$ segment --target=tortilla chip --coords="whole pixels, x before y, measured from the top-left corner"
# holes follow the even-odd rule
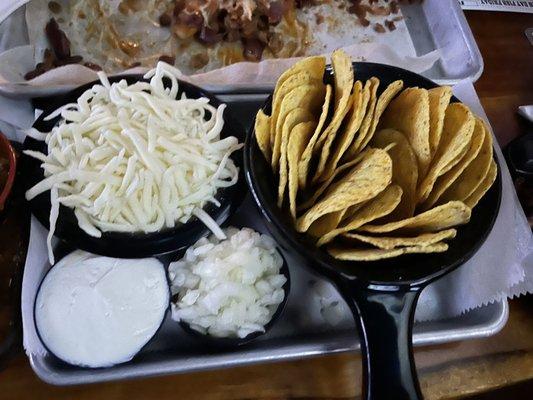
[[[497,174],[497,166],[494,160],[492,160],[487,174],[484,178],[480,184],[472,194],[465,200],[465,204],[472,208],[474,208],[490,188],[493,184],[496,178]]]
[[[349,160],[356,156],[362,147],[361,145],[367,134],[367,133],[371,126],[377,101],[377,91],[380,83],[378,79],[373,77],[366,81],[364,90],[368,90],[369,94],[369,98],[364,114],[358,134],[344,154],[343,160]]]
[[[461,152],[466,152],[470,143],[474,129],[475,123],[474,117],[468,107],[460,103],[451,103],[446,110],[442,134],[438,148],[427,176],[423,179],[418,189],[418,202],[421,203],[427,199],[438,177],[444,174],[454,167],[461,159]]]
[[[355,151],[357,153],[364,149],[371,140],[374,135],[380,119],[384,111],[387,107],[391,101],[398,93],[403,87],[403,81],[397,80],[389,85],[383,92],[377,100],[376,104],[371,121],[370,126],[365,134],[361,139],[359,143],[358,147]]]
[[[287,114],[294,109],[299,107],[304,109],[314,115],[315,115],[323,100],[325,87],[322,83],[317,83],[313,84],[304,84],[293,89],[282,98],[278,115],[271,114],[271,129],[274,129],[274,145],[272,149],[272,165],[273,169],[277,169],[279,165],[281,157],[281,150],[283,138],[283,128]],[[276,121],[273,127],[273,121]]]
[[[256,139],[259,147],[264,156],[268,163],[272,162],[271,161],[270,132],[270,117],[265,114],[261,108],[256,116],[254,128]]]
[[[278,81],[272,98],[271,125],[270,129],[271,133],[271,146],[273,147],[275,143],[275,131],[282,102],[285,96],[294,89],[300,86],[309,84],[313,86],[322,82],[322,78],[316,78],[316,74],[305,70],[299,70],[285,77],[283,82]]]
[[[434,233],[425,233],[412,237],[378,237],[353,233],[344,234],[343,237],[357,240],[376,247],[387,250],[407,246],[428,246],[447,239],[453,239],[456,235],[456,229],[448,229]]]
[[[363,159],[338,181],[332,184],[327,190],[322,200],[309,209],[305,214],[296,221],[296,229],[300,232],[305,232],[314,221],[323,215],[342,210],[351,206],[368,200],[376,196],[388,186],[392,177],[392,161],[387,153],[380,149],[373,149],[367,153]]]
[[[379,124],[380,129],[389,128],[395,129],[405,134],[411,145],[418,161],[418,165],[419,177],[424,176],[429,166],[431,160],[431,156],[429,142],[429,96],[427,90],[418,88],[407,88],[400,93],[395,99],[391,101],[381,118]]]
[[[493,158],[493,138],[489,128],[481,121],[484,127],[484,131],[485,135],[481,150],[477,156],[468,166],[450,187],[445,192],[441,197],[439,201],[442,202],[454,200],[465,201],[477,188],[481,183],[483,179],[487,174],[491,165]]]
[[[376,133],[372,141],[372,146],[379,148],[385,148],[391,144],[396,144],[387,151],[393,161],[393,174],[392,181],[401,187],[403,192],[402,198],[399,205],[395,209],[387,218],[392,221],[407,218],[413,216],[416,204],[416,190],[418,178],[418,171],[417,160],[413,150],[407,139],[401,132],[390,129],[385,129]]]
[[[376,233],[382,233],[396,231],[408,233],[414,233],[435,232],[466,223],[470,220],[471,212],[471,208],[459,201],[453,201],[434,208],[410,218],[381,225],[365,225],[358,229],[361,231]]]
[[[313,78],[318,80],[322,80],[323,78],[326,62],[325,56],[311,56],[313,57],[308,57],[297,62],[292,66],[279,76],[273,96],[274,99],[278,95],[278,91],[282,84],[291,76],[301,71],[308,72]]]
[[[336,228],[342,219],[347,209],[338,211],[324,215],[313,222],[307,231],[307,235],[308,234],[315,238],[319,238],[332,230]]]
[[[351,59],[343,50],[337,50],[332,53],[331,59],[334,75],[334,85],[335,93],[334,112],[331,120],[328,126],[320,136],[316,145],[317,151],[321,147],[320,159],[314,176],[312,182],[316,183],[323,172],[329,155],[331,145],[344,118],[350,109],[352,98],[351,93],[354,83],[354,74]]]
[[[290,133],[287,150],[288,170],[289,200],[291,216],[296,219],[296,199],[298,188],[298,163],[306,145],[316,125],[314,121],[304,122],[297,124]]]
[[[298,207],[298,210],[303,210],[308,208],[312,206],[316,203],[318,199],[325,191],[335,179],[335,178],[339,176],[344,172],[352,167],[361,161],[361,159],[365,156],[366,152],[359,154],[354,160],[341,165],[337,168],[329,179],[316,188],[312,188],[312,195],[303,203]]]
[[[354,85],[352,95],[351,107],[345,121],[340,129],[341,132],[337,134],[337,139],[333,145],[333,152],[330,156],[327,162],[323,173],[320,180],[323,181],[327,181],[333,174],[342,156],[352,142],[362,123],[367,104],[369,100],[370,94],[369,86],[365,85],[364,90],[361,82],[357,81]]]
[[[438,178],[428,198],[424,203],[422,207],[425,210],[430,208],[439,201],[441,203],[439,200],[442,195],[459,177],[463,172],[478,155],[482,148],[486,133],[483,123],[477,118],[470,146],[466,153],[454,167],[446,173]]]
[[[303,189],[306,189],[310,162],[313,155],[316,143],[321,133],[328,115],[332,92],[332,86],[327,84],[324,102],[322,106],[322,111],[316,128],[313,134],[306,147],[299,163],[299,171],[298,173],[299,187]]]
[[[322,82],[326,63],[325,57],[321,56],[316,56],[312,57],[309,57],[297,62],[283,73],[278,79],[272,98],[272,110],[280,110],[275,106],[281,103],[282,96],[280,95],[280,91],[285,82],[292,76],[302,72],[306,73],[313,79]],[[277,112],[275,117],[271,119],[271,147],[274,148],[275,133],[275,129],[277,117]],[[292,85],[288,85],[284,87],[296,87]],[[270,115],[275,115],[272,111]]]
[[[303,122],[313,121],[313,115],[303,108],[297,107],[289,112],[284,119],[284,123],[282,129],[282,137],[280,153],[279,170],[278,204],[278,208],[282,206],[287,182],[288,165],[287,158],[287,149],[290,133],[293,131],[294,127]]]
[[[416,246],[385,250],[383,249],[351,249],[336,247],[328,248],[328,253],[332,256],[337,259],[348,261],[373,261],[383,259],[396,257],[404,254],[423,253],[430,253],[443,252],[448,249],[448,245],[444,243],[436,243],[428,246]]]
[[[339,228],[332,230],[321,237],[316,245],[321,246],[333,240],[336,236],[356,229],[370,222],[386,215],[393,211],[400,201],[402,194],[402,189],[397,185],[390,185],[376,197],[365,203],[345,220],[344,220]],[[350,213],[350,210],[346,213]]]
[[[431,155],[433,156],[438,148],[442,132],[445,113],[447,107],[450,101],[452,94],[451,88],[447,86],[443,86],[428,90],[429,100],[429,114],[430,118],[429,141]]]

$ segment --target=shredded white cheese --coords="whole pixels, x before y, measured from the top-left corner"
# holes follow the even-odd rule
[[[91,236],[100,237],[102,231],[129,232],[153,232],[187,222],[194,214],[222,239],[220,227],[202,209],[208,201],[219,206],[215,196],[218,188],[230,186],[237,182],[238,170],[229,155],[243,146],[235,137],[219,138],[224,123],[223,114],[225,106],[213,107],[207,98],[188,99],[184,94],[177,100],[179,70],[161,62],[144,76],[151,82],[137,82],[129,86],[125,80],[111,84],[104,73],[99,73],[101,84],[97,84],[82,94],[76,102],[61,107],[46,118],[52,119],[60,115],[63,119],[49,132],[44,134],[32,129],[28,134],[33,138],[46,140],[48,154],[31,151],[24,152],[40,161],[46,178],[27,191],[25,198],[29,200],[50,189],[52,208],[48,246],[54,232],[59,204],[73,208],[81,229]],[[170,87],[164,88],[163,78],[170,79]],[[50,262],[54,261],[50,250]]]

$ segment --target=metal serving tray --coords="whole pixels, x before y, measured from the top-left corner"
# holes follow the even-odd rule
[[[419,3],[401,5],[402,12],[418,56],[439,49],[441,57],[432,68],[422,74],[440,84],[453,84],[464,79],[477,80],[483,71],[483,60],[463,12],[456,0],[430,0]],[[73,88],[73,85],[62,85],[50,87],[24,85],[0,85],[0,94],[10,97],[24,98],[44,96],[63,93]],[[270,85],[256,85],[252,86],[234,85],[206,85],[204,88],[215,93],[259,93],[271,91]],[[17,23],[24,23],[23,14],[19,10],[0,24],[0,33],[2,25],[10,24],[9,18],[17,18]],[[0,52],[6,50],[0,41]]]
[[[310,283],[323,280],[315,276],[285,253],[291,275],[291,290],[285,310],[271,331],[248,345],[238,349],[215,352],[211,351],[186,333],[168,314],[162,327],[151,342],[130,362],[109,368],[87,369],[70,366],[50,354],[29,356],[32,367],[40,378],[49,383],[59,385],[69,385],[159,375],[180,373],[300,358],[326,354],[358,350],[360,346],[354,321],[346,306],[346,315],[337,326],[328,325],[320,315],[320,304]],[[508,303],[504,301],[473,310],[459,317],[435,321],[414,323],[414,345],[427,345],[494,335],[505,326],[508,315]],[[246,128],[250,127],[254,115],[263,102],[265,96],[234,96],[220,96],[240,119]],[[246,197],[241,207],[227,225],[249,226],[259,231],[268,232],[250,197]],[[33,323],[33,315],[27,319]]]

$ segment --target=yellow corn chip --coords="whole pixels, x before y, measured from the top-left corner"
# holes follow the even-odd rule
[[[351,107],[348,114],[347,114],[345,123],[341,127],[341,132],[338,136],[337,143],[334,142],[333,146],[333,151],[325,166],[325,168],[320,180],[323,181],[327,181],[333,174],[342,156],[353,140],[361,125],[370,95],[369,86],[365,86],[364,90],[360,81],[357,81],[354,85],[352,95]]]
[[[335,99],[333,116],[328,126],[320,136],[316,144],[317,151],[321,147],[320,159],[314,176],[312,182],[316,183],[324,170],[329,153],[331,145],[343,120],[350,108],[352,99],[351,92],[353,87],[354,75],[351,59],[343,50],[338,50],[332,53],[331,58],[334,74]]]
[[[332,184],[325,193],[323,199],[316,204],[311,208],[301,217],[296,222],[296,229],[300,232],[305,232],[314,221],[323,215],[342,210],[354,205],[368,200],[374,197],[382,191],[389,185],[392,177],[392,162],[388,154],[384,151],[380,149],[371,149],[360,162],[341,179],[337,182]]]
[[[389,128],[395,129],[405,134],[411,145],[418,161],[418,165],[419,177],[424,176],[429,166],[431,159],[429,140],[429,98],[427,90],[418,88],[407,88],[400,93],[395,99],[391,101],[382,116],[379,123],[380,129]]]
[[[357,154],[359,152],[366,147],[373,137],[382,114],[390,102],[398,93],[402,89],[403,85],[403,81],[397,80],[388,86],[377,100],[375,108],[371,120],[370,125],[366,132],[359,142],[358,146],[355,150]]]
[[[328,248],[328,253],[332,256],[337,259],[348,261],[374,261],[382,259],[397,257],[404,254],[423,253],[430,253],[443,252],[448,249],[448,245],[444,243],[436,243],[428,246],[416,246],[385,250],[386,249],[350,249],[339,247]]]
[[[360,162],[366,153],[367,152],[363,152],[358,155],[355,159],[340,166],[336,169],[331,177],[327,181],[322,183],[321,185],[315,188],[312,188],[312,195],[303,203],[298,207],[298,210],[303,210],[308,208],[314,205],[317,201],[320,196],[321,196],[334,180],[335,178],[339,176],[344,172]]]
[[[460,103],[451,103],[446,110],[443,129],[440,143],[429,171],[427,175],[422,181],[418,189],[418,202],[421,203],[428,198],[437,178],[447,172],[457,164],[461,158],[460,154],[466,152],[471,141],[475,123],[474,117],[468,108],[464,105]]]
[[[471,213],[471,208],[459,201],[452,201],[424,212],[413,217],[398,221],[392,222],[382,225],[365,225],[358,229],[361,231],[376,233],[382,233],[396,231],[415,234],[427,232],[434,232],[467,223],[470,219]]]
[[[277,169],[281,158],[281,150],[283,138],[283,128],[287,114],[296,108],[302,108],[314,115],[315,115],[323,100],[325,87],[322,83],[318,84],[307,84],[294,88],[282,98],[278,116],[271,115],[271,130],[274,119],[276,117],[274,129],[275,134],[274,141],[274,146],[272,150],[272,163],[273,169]]]
[[[339,228],[332,230],[321,237],[316,245],[321,246],[332,241],[336,236],[356,229],[368,223],[384,216],[393,211],[400,201],[402,194],[402,189],[397,185],[391,185],[374,198],[365,203],[345,220],[344,220]],[[350,209],[347,213],[350,213]]]
[[[287,149],[290,133],[293,131],[294,127],[303,122],[313,121],[313,115],[303,108],[297,107],[289,112],[286,116],[282,129],[282,137],[280,154],[279,169],[278,205],[278,207],[282,207],[287,181],[288,166],[287,157]]]
[[[289,200],[291,216],[296,219],[296,200],[298,188],[298,163],[306,145],[316,125],[314,121],[304,122],[300,123],[294,127],[290,134],[287,151],[288,169]]]
[[[272,98],[271,125],[270,129],[271,133],[271,146],[273,147],[275,143],[275,136],[277,123],[280,112],[282,102],[285,96],[294,89],[303,85],[316,85],[322,83],[322,77],[316,78],[317,74],[304,70],[299,70],[287,76],[282,83],[278,83]]]
[[[332,86],[327,84],[324,102],[322,106],[322,109],[318,123],[313,134],[306,147],[299,163],[299,169],[298,176],[300,188],[305,189],[307,185],[307,178],[308,180],[310,162],[312,157],[315,152],[314,149],[317,141],[321,133],[328,115],[332,92]]]
[[[483,145],[486,135],[484,126],[480,119],[476,119],[475,126],[470,146],[467,152],[453,168],[438,178],[428,198],[424,203],[422,207],[425,210],[430,208],[438,202],[442,203],[447,201],[438,201],[442,195],[459,177],[463,172],[478,155]]]
[[[270,117],[265,114],[261,108],[256,115],[254,130],[257,142],[260,149],[268,163],[272,162],[271,161],[270,132]]]
[[[450,187],[444,192],[439,201],[442,202],[454,200],[465,201],[477,188],[481,183],[483,179],[487,174],[493,159],[493,140],[492,135],[488,127],[481,121],[483,123],[485,135],[481,150],[477,156],[468,166]]]
[[[391,129],[379,130],[375,135],[372,142],[372,146],[379,148],[385,148],[391,144],[396,144],[388,150],[393,163],[393,174],[392,181],[400,186],[403,192],[401,202],[387,218],[392,221],[411,217],[414,213],[416,202],[416,190],[418,178],[418,173],[417,160],[413,150],[407,139],[401,132]]]
[[[456,229],[448,229],[434,233],[425,233],[412,237],[378,237],[353,233],[348,233],[343,235],[344,237],[357,240],[379,248],[388,250],[400,247],[411,246],[428,246],[447,239],[453,239],[456,235]]]
[[[490,188],[493,184],[496,178],[497,174],[497,167],[496,163],[492,160],[487,174],[484,178],[480,184],[472,194],[465,200],[465,204],[472,208],[474,208]]]
[[[319,238],[328,232],[336,228],[342,219],[346,211],[346,209],[338,211],[324,215],[313,222],[307,231],[307,235],[308,234],[315,238]]]
[[[357,135],[349,146],[344,155],[343,160],[347,161],[356,156],[362,147],[361,145],[365,138],[369,129],[370,129],[372,123],[377,101],[377,92],[380,81],[376,78],[373,77],[366,81],[364,90],[368,90],[369,94],[369,99],[366,107],[361,125]]]
[[[430,118],[429,122],[430,124],[429,137],[430,151],[432,156],[434,155],[438,147],[443,127],[444,118],[446,109],[450,101],[452,94],[451,88],[447,86],[439,87],[428,90]]]

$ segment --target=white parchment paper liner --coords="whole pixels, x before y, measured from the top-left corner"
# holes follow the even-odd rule
[[[29,81],[25,81],[23,77],[25,73],[33,69],[36,63],[41,60],[43,51],[46,46],[46,40],[41,32],[44,28],[45,23],[34,23],[25,32],[26,20],[23,9],[18,9],[6,22],[7,26],[0,30],[0,87],[4,92],[15,93],[27,93],[31,89],[47,88],[52,93],[83,84],[97,79],[96,72],[82,65],[68,65],[54,69]],[[320,41],[326,48],[325,54],[328,58],[332,50],[340,46],[356,61],[369,61],[389,64],[405,68],[420,73],[429,69],[440,57],[440,51],[435,50],[425,54],[417,55],[405,22],[400,20],[395,31],[382,34],[375,33],[371,28],[357,28],[365,31],[364,38],[353,39],[348,32],[342,35],[342,39],[339,43],[337,38],[330,38],[327,33],[318,34]],[[259,63],[241,62],[204,73],[182,77],[200,86],[211,88],[254,86],[273,86],[281,73],[296,62],[299,58],[265,60]],[[10,12],[14,8],[3,5],[0,8],[0,22],[3,18],[2,12]],[[147,70],[142,68],[133,68],[123,73],[141,73]],[[19,5],[29,1],[14,1]],[[312,54],[316,54],[315,48]],[[9,2],[14,0],[3,0]]]

